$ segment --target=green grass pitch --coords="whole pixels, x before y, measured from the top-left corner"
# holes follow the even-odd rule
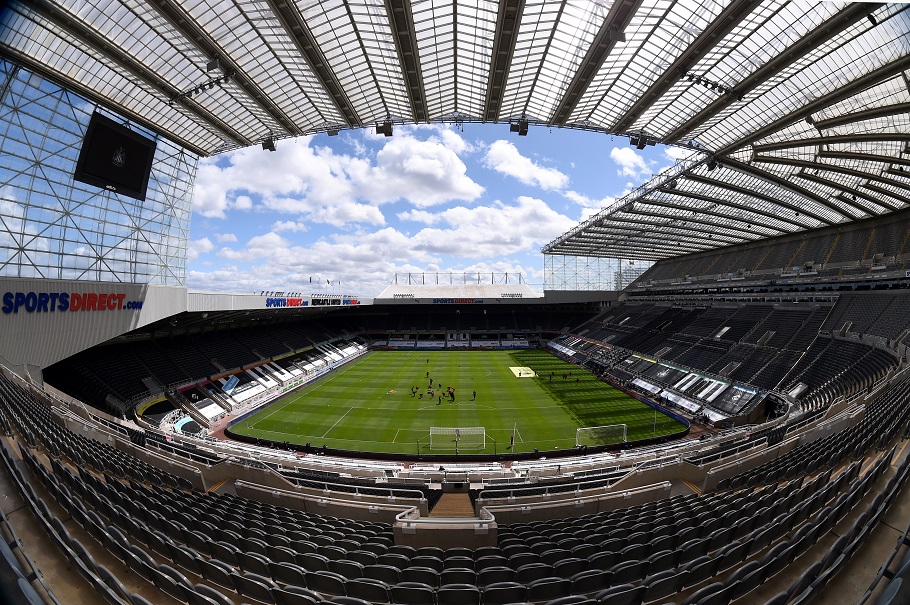
[[[574,448],[576,428],[626,423],[628,441],[682,431],[683,425],[602,382],[591,374],[542,350],[517,350],[509,351],[407,351],[372,352],[277,401],[231,428],[234,433],[277,441],[358,451],[420,454],[451,454],[455,449],[429,449],[429,427],[485,427],[487,442],[485,450],[459,450],[463,454],[476,453],[486,454]],[[444,390],[450,386],[455,388],[455,402],[428,394],[429,377]],[[511,368],[530,367],[538,376],[517,377]],[[509,447],[513,426],[517,429],[514,448]],[[416,385],[424,397],[410,395]]]

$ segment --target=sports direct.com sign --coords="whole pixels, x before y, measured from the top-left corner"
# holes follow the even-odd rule
[[[56,312],[79,311],[141,310],[143,301],[125,301],[126,294],[122,293],[94,292],[81,293],[55,292],[8,292],[3,293],[1,310],[3,314],[16,314],[21,310],[28,313],[51,313]]]

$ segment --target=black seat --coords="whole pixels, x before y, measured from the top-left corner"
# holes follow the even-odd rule
[[[498,582],[485,587],[482,592],[482,600],[485,605],[507,605],[515,603],[520,603],[526,600],[527,589],[524,585],[513,582]]]
[[[357,578],[346,582],[346,592],[350,596],[366,600],[375,603],[390,603],[390,586],[385,581],[368,578]]]
[[[566,578],[552,577],[535,579],[528,584],[527,600],[537,602],[550,600],[569,595],[572,587],[572,582]]]
[[[391,587],[390,594],[391,592],[392,603],[403,605],[435,605],[435,594],[431,586],[425,584],[414,582],[403,582]]]
[[[466,583],[458,583],[454,584],[447,584],[440,587],[436,594],[438,605],[479,605],[481,600],[481,593],[479,587]]]

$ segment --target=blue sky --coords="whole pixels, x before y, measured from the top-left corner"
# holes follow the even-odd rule
[[[241,292],[268,290],[345,293],[369,298],[380,293],[395,277],[413,273],[517,273],[536,290],[543,291],[543,258],[539,248],[673,163],[683,150],[653,146],[640,151],[629,146],[627,138],[587,132],[532,127],[525,138],[508,131],[508,125],[466,125],[463,130],[444,125],[396,127],[392,137],[377,136],[372,129],[342,132],[337,138],[323,135],[278,141],[276,153],[253,147],[201,160],[196,179],[190,234],[187,282],[190,289]]]

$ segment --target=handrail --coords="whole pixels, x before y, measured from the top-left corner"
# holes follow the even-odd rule
[[[495,516],[489,511],[484,508],[481,508],[479,517],[439,517],[425,518],[420,516],[419,510],[415,507],[411,508],[398,514],[395,518],[396,523],[400,523],[404,526],[455,525],[473,524],[477,527],[487,527],[496,522]]]

